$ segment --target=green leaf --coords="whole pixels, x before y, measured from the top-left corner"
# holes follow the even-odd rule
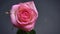
[[[20,29],[17,31],[17,34],[36,34],[35,30],[31,30],[30,32],[26,32]]]

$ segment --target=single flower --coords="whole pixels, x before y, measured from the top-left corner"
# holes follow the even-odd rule
[[[18,3],[20,4],[13,5],[11,10],[10,13],[12,24],[18,28],[19,28],[25,31],[30,31],[35,28],[34,27],[34,26],[38,16],[38,14],[37,10],[33,1],[30,1],[30,2]]]

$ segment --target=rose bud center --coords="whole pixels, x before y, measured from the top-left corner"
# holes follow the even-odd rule
[[[22,8],[24,9],[19,9],[18,12],[17,17],[18,15],[18,20],[21,22],[26,22],[31,20],[32,19],[31,10],[30,9],[26,9]]]

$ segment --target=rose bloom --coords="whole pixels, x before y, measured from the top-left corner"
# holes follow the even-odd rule
[[[31,2],[18,3],[20,4],[13,5],[11,10],[10,13],[12,24],[16,27],[25,31],[32,31],[30,30],[34,29],[34,26],[38,16],[38,14],[37,10],[33,1],[30,1]]]

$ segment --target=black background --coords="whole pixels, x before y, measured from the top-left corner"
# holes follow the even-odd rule
[[[60,34],[60,1],[58,0],[34,0],[35,4],[39,14],[38,20],[37,21],[35,27],[36,34]],[[0,34],[16,34],[17,28],[16,28],[11,24],[10,15],[5,14],[5,12],[10,10],[12,5],[17,4],[21,2],[31,1],[29,0],[0,0]]]

